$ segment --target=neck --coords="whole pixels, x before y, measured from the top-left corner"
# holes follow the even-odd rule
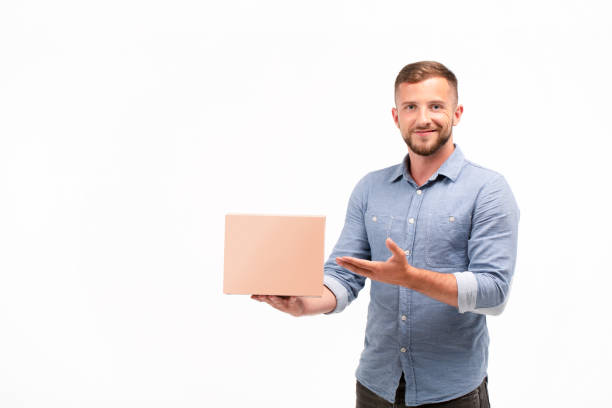
[[[452,138],[436,152],[429,156],[421,156],[409,150],[410,164],[410,174],[419,187],[420,186],[424,185],[431,176],[437,171],[453,152],[455,150]]]

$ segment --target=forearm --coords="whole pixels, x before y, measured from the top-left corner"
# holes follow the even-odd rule
[[[328,313],[332,311],[336,308],[336,298],[334,294],[325,286],[321,297],[305,297],[301,298],[303,303],[304,307],[303,315],[312,315],[319,314]]]
[[[458,288],[456,279],[453,274],[448,274],[417,268],[411,267],[410,278],[406,286],[427,296],[451,306],[458,307]]]

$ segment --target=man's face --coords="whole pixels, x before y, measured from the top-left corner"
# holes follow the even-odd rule
[[[417,83],[400,83],[396,95],[396,107],[392,109],[393,118],[410,150],[414,153],[423,156],[429,156],[434,154],[448,142],[452,144],[452,127],[458,123],[464,108],[457,104],[454,90],[445,78],[433,77]]]

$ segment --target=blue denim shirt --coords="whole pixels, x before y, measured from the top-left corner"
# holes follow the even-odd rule
[[[458,309],[404,287],[372,281],[364,346],[356,374],[359,382],[388,401],[393,401],[402,371],[406,381],[406,405],[417,405],[445,401],[464,395],[477,387],[487,374],[489,338],[486,323],[486,314],[499,314],[507,301],[516,258],[519,211],[512,193],[503,176],[466,160],[456,145],[454,152],[424,185],[418,187],[408,172],[409,156],[400,164],[369,173],[358,182],[350,197],[344,226],[339,239],[324,267],[325,284],[337,297],[337,306],[334,312],[340,312],[356,298],[366,279],[337,265],[335,258],[341,256],[383,261],[392,255],[384,243],[389,236],[405,251],[408,262],[416,267],[455,275],[458,286]]]

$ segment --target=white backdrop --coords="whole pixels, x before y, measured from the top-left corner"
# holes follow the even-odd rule
[[[390,116],[395,75],[405,64],[424,59],[439,60],[456,73],[465,114],[453,134],[469,159],[506,175],[521,209],[518,262],[511,299],[504,314],[488,319],[492,341],[489,371],[491,400],[496,408],[523,406],[602,406],[608,402],[610,354],[610,240],[612,200],[609,195],[611,59],[610,8],[602,1],[507,2],[321,1],[9,1],[0,4],[0,407],[354,407],[354,374],[363,342],[368,289],[342,314],[295,319],[242,296],[222,295],[224,213],[327,214],[326,257],[339,236],[350,191],[366,172],[398,163],[407,150]]]

